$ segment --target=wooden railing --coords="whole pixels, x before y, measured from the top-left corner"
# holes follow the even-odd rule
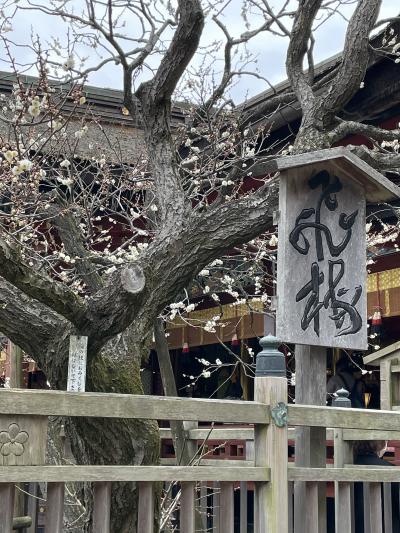
[[[64,495],[64,483],[69,482],[92,482],[94,490],[94,532],[110,533],[111,482],[136,481],[139,487],[138,526],[139,533],[153,533],[154,523],[153,484],[157,482],[179,481],[181,490],[180,511],[180,532],[191,533],[195,532],[196,482],[218,483],[220,491],[209,514],[214,516],[212,526],[217,533],[234,533],[234,484],[241,483],[242,488],[250,481],[255,485],[255,533],[293,533],[295,514],[293,504],[296,485],[300,484],[306,495],[302,517],[307,533],[318,533],[325,518],[318,497],[317,485],[333,481],[336,488],[336,531],[349,533],[353,532],[354,509],[352,493],[354,482],[364,482],[365,516],[365,533],[381,533],[383,523],[386,533],[393,533],[390,516],[391,499],[390,482],[400,482],[400,468],[368,468],[351,465],[351,440],[399,439],[400,412],[293,405],[287,406],[287,425],[278,426],[270,411],[277,403],[266,383],[266,402],[251,402],[172,398],[161,397],[51,391],[0,390],[0,432],[4,432],[1,442],[7,442],[6,433],[15,441],[15,424],[22,435],[23,454],[12,458],[12,454],[0,456],[0,533],[12,532],[14,484],[24,482],[47,483],[46,533],[62,532]],[[254,457],[236,461],[201,461],[199,466],[59,465],[44,465],[44,447],[46,443],[34,429],[43,427],[49,415],[62,416],[129,418],[218,422],[233,424],[254,424],[254,428],[249,427],[202,429],[192,429],[187,432],[188,438],[196,441],[210,439],[241,439],[254,442]],[[287,462],[287,439],[298,426],[324,427],[335,442],[335,465],[324,468],[295,467]],[[247,513],[245,505],[241,510],[241,533],[246,532]],[[386,503],[382,506],[381,483],[384,483],[383,497]],[[271,386],[281,378],[269,378]],[[219,529],[219,515],[224,518]]]
[[[390,440],[399,438],[400,413],[388,411],[292,405],[288,409],[288,423],[294,426],[303,426],[333,428],[334,446],[334,465],[323,468],[288,467],[289,495],[290,504],[289,515],[292,519],[289,523],[289,533],[293,533],[296,519],[293,496],[297,483],[298,489],[305,492],[303,500],[305,508],[301,510],[304,523],[302,528],[295,530],[310,533],[318,533],[324,529],[326,518],[324,507],[318,499],[318,485],[330,482],[335,482],[335,531],[353,533],[355,525],[354,520],[362,513],[364,525],[362,531],[368,533],[396,533],[392,526],[392,500],[390,483],[400,483],[400,467],[369,467],[353,465],[352,440]],[[363,509],[355,509],[354,486],[356,481],[363,486]]]
[[[45,465],[31,457],[27,448],[28,460],[23,463],[19,460],[12,464],[3,464],[0,468],[0,533],[12,532],[14,484],[27,481],[47,483],[46,531],[53,533],[62,532],[63,522],[64,482],[94,482],[94,532],[101,533],[110,532],[111,483],[122,481],[137,482],[139,487],[138,530],[142,533],[152,533],[154,518],[153,508],[154,503],[152,486],[154,482],[179,481],[181,486],[180,518],[182,531],[189,533],[194,532],[195,486],[198,481],[216,482],[220,483],[219,513],[223,515],[225,531],[233,531],[234,510],[233,505],[234,482],[253,482],[264,484],[270,480],[270,468],[264,466],[241,466],[184,466],[143,466]],[[23,435],[23,446],[30,447],[31,430],[50,416],[133,418],[165,420],[186,420],[235,423],[252,423],[261,428],[268,428],[270,417],[268,406],[260,403],[231,401],[171,398],[161,397],[31,390],[0,390],[0,432],[11,432],[10,424],[18,424],[18,430]],[[33,446],[45,446],[45,439],[40,442],[36,437]],[[35,448],[35,455],[44,458],[44,449],[39,454]]]

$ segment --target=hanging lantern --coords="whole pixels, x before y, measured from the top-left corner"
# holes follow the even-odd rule
[[[235,333],[232,337],[232,338],[231,342],[232,346],[238,346],[239,344],[239,342],[237,334]]]
[[[373,314],[371,324],[371,334],[380,335],[381,331],[382,322],[382,318],[380,308],[376,308]]]
[[[190,351],[189,344],[186,342],[183,343],[182,353],[189,353]]]

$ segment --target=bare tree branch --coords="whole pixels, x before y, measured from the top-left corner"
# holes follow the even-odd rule
[[[72,213],[67,212],[59,215],[54,218],[54,223],[58,231],[60,237],[68,254],[74,258],[76,262],[76,268],[85,284],[94,292],[100,289],[103,285],[101,277],[96,270],[96,265],[91,261],[89,252],[86,249],[82,242],[82,236],[75,219]]]
[[[345,43],[341,63],[334,78],[325,94],[320,97],[319,102],[314,111],[314,116],[322,112],[324,122],[331,121],[334,116],[339,112],[360,87],[360,83],[363,81],[368,64],[369,58],[369,39],[370,33],[376,22],[381,4],[381,0],[360,0],[352,16],[347,29]]]
[[[308,43],[311,36],[312,25],[317,13],[322,4],[322,0],[306,0],[299,5],[295,17],[287,53],[286,66],[287,74],[296,95],[301,104],[303,111],[305,117],[312,111],[315,99],[309,79],[303,69],[303,62],[308,49]]]
[[[141,85],[138,90],[137,93],[142,102],[146,93],[146,99],[157,107],[161,103],[169,102],[176,86],[197,48],[204,25],[204,17],[202,8],[199,0],[179,0],[178,4],[179,18],[179,22],[169,47],[161,62],[153,79]]]
[[[17,289],[15,285],[8,282],[0,276],[0,331],[6,335],[15,343],[37,360],[43,362],[45,355],[52,345],[55,349],[55,340],[59,337],[65,323],[67,322],[62,317],[53,311],[47,306],[36,300],[31,298],[23,292]]]
[[[384,153],[369,149],[364,146],[349,146],[354,153],[359,157],[368,163],[372,167],[382,171],[385,170],[390,170],[398,172],[400,168],[400,154],[396,153]]]
[[[350,135],[362,135],[379,142],[386,141],[392,141],[400,138],[400,129],[387,130],[374,126],[353,121],[343,121],[333,130],[329,133],[329,137],[331,144],[335,143]]]
[[[84,318],[87,308],[86,304],[71,290],[67,286],[52,279],[48,276],[38,272],[32,267],[25,264],[19,252],[3,240],[0,240],[0,275],[6,280],[27,295],[50,307],[55,311],[69,320],[77,326]]]

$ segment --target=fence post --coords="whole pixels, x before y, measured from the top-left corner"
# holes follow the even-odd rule
[[[271,481],[266,483],[260,482],[255,484],[255,533],[267,533],[271,532],[288,533],[288,488],[287,465],[288,460],[287,427],[287,384],[285,358],[283,354],[277,350],[280,343],[276,337],[269,335],[260,340],[262,351],[257,355],[254,399],[258,402],[262,402],[270,406],[272,419],[269,425],[255,425],[255,466],[268,466],[271,470]]]
[[[0,533],[11,533],[12,531],[13,520],[14,498],[14,483],[0,483]]]
[[[10,351],[10,388],[24,388],[22,364],[23,364],[23,349],[11,342],[9,343]],[[15,484],[14,507],[14,517],[21,517],[24,515],[25,499],[25,494],[19,490],[22,486],[22,484]]]
[[[348,482],[335,482],[335,531],[339,533],[345,532],[352,533],[354,529],[352,513],[353,504],[352,506],[353,495],[352,484]],[[353,463],[352,443],[343,440],[343,428],[334,428],[334,466],[337,468],[343,468],[345,464],[349,464]],[[351,408],[351,402],[349,398],[349,392],[343,388],[337,391],[337,397],[333,400],[332,407],[338,407]]]

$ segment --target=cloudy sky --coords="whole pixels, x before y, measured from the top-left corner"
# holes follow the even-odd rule
[[[250,64],[247,70],[257,69],[258,73],[268,79],[268,83],[275,84],[286,78],[285,69],[285,59],[287,44],[287,38],[279,37],[266,33],[262,33],[252,40],[247,48],[257,60],[257,64]],[[30,35],[39,35],[43,43],[48,42],[55,37],[60,39],[62,55],[67,55],[67,47],[66,26],[63,20],[30,11],[18,14],[11,23],[13,29],[6,35],[16,43],[27,43],[30,39]],[[350,16],[354,6],[354,0],[341,0],[348,4],[341,7],[341,15],[337,14],[330,17],[315,33],[316,42],[314,51],[315,63],[319,62],[340,51],[343,45],[346,27],[346,22],[345,18]],[[267,81],[248,76],[243,76],[232,90],[232,97],[237,102],[250,97],[268,88]],[[238,37],[246,28],[243,19],[240,15],[242,0],[226,0],[228,6],[224,12],[222,19],[233,37]],[[121,89],[122,85],[122,78],[120,68],[109,64],[98,72],[91,74],[89,83],[96,86]],[[205,46],[221,38],[221,33],[214,23],[210,21],[206,24],[201,44]],[[399,0],[382,0],[382,5],[380,18],[386,18],[397,15],[399,11]],[[12,47],[13,52],[21,65],[27,65],[32,62],[33,54],[28,48]],[[93,49],[82,50],[80,54],[89,56],[89,62],[97,60]],[[216,59],[213,63],[216,80],[218,78],[223,62]],[[0,58],[0,70],[8,70],[3,48]],[[255,27],[261,22],[254,13],[248,17],[251,26]],[[49,7],[51,1],[60,3],[59,0],[36,0]],[[192,63],[192,67],[195,71],[202,58],[198,57]],[[70,0],[77,8],[83,0]],[[275,0],[276,7],[283,0]],[[297,0],[291,0],[294,7]],[[130,24],[133,29],[136,24]]]

